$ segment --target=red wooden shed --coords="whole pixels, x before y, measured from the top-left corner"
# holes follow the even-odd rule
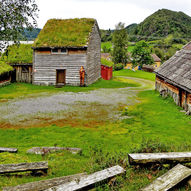
[[[110,67],[105,65],[101,65],[101,75],[104,80],[110,80],[112,77],[112,70],[113,72],[112,66]]]

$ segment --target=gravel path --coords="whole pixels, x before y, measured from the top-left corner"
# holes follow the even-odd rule
[[[145,90],[154,88],[154,83],[150,81],[141,79],[133,78],[128,77],[128,79],[132,79],[142,85],[139,87],[112,89],[100,89],[92,91],[86,92],[74,93],[70,92],[56,93],[53,95],[46,95],[34,98],[15,99],[1,104],[0,107],[1,114],[0,119],[1,124],[6,123],[13,125],[27,126],[33,124],[38,124],[43,122],[50,123],[56,120],[93,120],[99,122],[104,122],[110,120],[115,120],[119,119],[120,115],[119,111],[120,107],[126,106],[134,104],[138,102],[137,97],[137,92]]]

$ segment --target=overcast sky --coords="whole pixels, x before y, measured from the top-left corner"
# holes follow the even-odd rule
[[[126,26],[133,23],[138,23],[142,22],[145,18],[159,9],[165,8],[176,11],[182,11],[191,16],[191,0],[36,0],[40,11],[38,21],[38,27],[42,28],[48,19],[53,18],[60,18],[64,19],[69,18],[80,18],[84,17],[97,19],[100,28],[103,29],[109,29],[109,28],[113,29],[118,22],[123,22]]]

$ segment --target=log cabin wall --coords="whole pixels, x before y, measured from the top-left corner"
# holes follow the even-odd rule
[[[77,49],[75,49],[69,48],[71,49],[67,49],[67,53],[65,54],[53,54],[52,55],[51,50],[34,50],[33,65],[34,76],[33,77],[33,84],[42,85],[56,85],[56,71],[59,70],[66,70],[66,72],[65,81],[66,85],[72,85],[76,86],[80,85],[80,76],[79,71],[82,65],[86,70],[86,62],[87,58],[86,49],[81,50]]]
[[[156,82],[155,86],[156,90],[160,92],[160,93],[165,92],[166,94],[171,96],[177,105],[179,105],[179,88],[176,87],[166,82],[161,78],[157,76],[156,78]]]
[[[191,93],[188,92],[180,88],[168,83],[163,79],[158,76],[156,78],[156,82],[155,86],[156,90],[160,92],[165,91],[166,94],[169,95],[174,99],[175,103],[183,108],[187,111],[190,111],[191,113]]]
[[[87,71],[86,69],[87,75],[87,85],[91,84],[96,81],[101,77],[101,44],[101,40],[99,32],[99,29],[96,21],[95,23],[91,33],[88,47],[87,54]]]

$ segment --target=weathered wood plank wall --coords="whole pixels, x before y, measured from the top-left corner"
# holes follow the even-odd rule
[[[101,77],[101,40],[99,32],[99,27],[98,29],[97,21],[94,25],[92,32],[90,36],[89,45],[87,51],[87,83],[88,85],[91,84],[96,81]]]
[[[71,54],[73,55],[67,54],[42,54],[36,53],[34,59],[34,67],[35,73],[34,71],[33,82],[34,84],[43,85],[56,85],[56,70],[61,69],[65,69],[66,71],[66,84],[69,85],[76,85],[76,86],[80,84],[80,78],[79,71],[81,67],[81,66],[86,67],[86,54]]]

